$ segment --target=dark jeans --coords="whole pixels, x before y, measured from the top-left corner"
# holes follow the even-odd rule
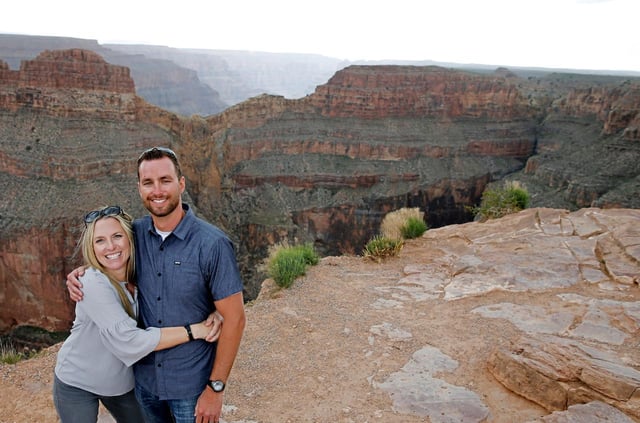
[[[147,391],[138,384],[136,384],[135,393],[137,399],[141,407],[147,423],[167,423],[171,422],[180,423],[191,423],[195,422],[195,409],[199,394],[191,398],[166,400],[160,400],[158,397]]]
[[[85,390],[68,385],[64,383],[54,376],[53,391],[53,398],[55,407],[62,423],[96,423],[98,414],[99,402],[101,402],[118,423],[144,423],[144,418],[136,398],[133,390],[125,394],[118,396],[103,396],[94,394]]]

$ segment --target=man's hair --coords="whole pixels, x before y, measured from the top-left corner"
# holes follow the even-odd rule
[[[182,177],[181,167],[178,160],[177,156],[171,149],[163,147],[152,147],[142,152],[137,161],[137,174],[139,180],[139,169],[142,162],[145,161],[157,160],[167,156],[171,160],[174,165],[178,178]]]

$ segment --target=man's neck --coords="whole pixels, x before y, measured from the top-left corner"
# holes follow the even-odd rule
[[[182,204],[179,204],[174,211],[170,214],[162,217],[151,215],[153,222],[155,228],[160,231],[167,232],[172,232],[178,225],[182,219],[186,215],[186,211],[183,209]]]

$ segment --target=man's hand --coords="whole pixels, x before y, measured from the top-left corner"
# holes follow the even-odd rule
[[[75,302],[81,301],[83,297],[83,293],[81,289],[83,284],[77,279],[85,273],[86,266],[82,266],[77,268],[72,271],[67,275],[66,284],[71,299]]]
[[[194,415],[196,423],[219,423],[222,411],[223,397],[223,392],[217,393],[207,386],[198,399]]]
[[[223,317],[216,311],[211,313],[205,322],[205,326],[211,327],[209,334],[206,336],[205,340],[208,342],[213,342],[218,339],[222,329]]]

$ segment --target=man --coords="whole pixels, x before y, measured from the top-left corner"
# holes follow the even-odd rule
[[[222,316],[223,322],[217,343],[191,342],[171,349],[154,352],[135,364],[136,394],[148,422],[161,423],[174,421],[180,423],[205,422],[218,422],[221,414],[224,390],[239,347],[245,324],[241,281],[232,244],[226,235],[216,227],[196,217],[188,205],[182,203],[181,195],[185,188],[185,181],[176,154],[167,148],[155,147],[142,152],[138,160],[138,190],[144,205],[151,215],[134,221],[137,278],[141,326],[175,326],[204,320],[214,310]],[[73,300],[81,298],[75,270],[68,275],[67,284]]]

